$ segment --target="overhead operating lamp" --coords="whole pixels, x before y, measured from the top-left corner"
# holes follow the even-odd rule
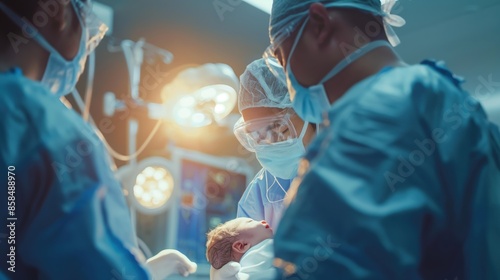
[[[161,93],[163,101],[163,104],[157,103],[145,102],[137,98],[133,99],[135,108],[147,108],[148,116],[151,119],[172,121],[183,127],[201,127],[209,125],[214,122],[219,123],[232,112],[236,105],[237,99],[237,90],[239,86],[239,82],[237,77],[231,67],[225,64],[214,64],[210,63],[195,67],[189,68],[179,73],[169,84],[165,85]],[[117,111],[125,110],[128,107],[126,103],[117,99],[113,93],[106,93],[104,97],[104,112],[106,116],[112,116]]]
[[[142,100],[139,95],[140,69],[144,58],[150,57],[159,58],[168,64],[173,59],[173,55],[169,52],[147,43],[143,39],[136,42],[125,40],[109,46],[111,51],[123,51],[125,55],[129,72],[130,84],[130,98],[126,101],[117,99],[115,93],[106,93],[104,97],[104,112],[106,116],[112,116],[119,111],[145,109],[150,119],[173,121],[184,127],[198,127],[205,126],[213,122],[219,122],[233,110],[236,104],[236,91],[239,86],[239,81],[231,67],[225,64],[206,64],[201,66],[189,68],[181,72],[168,84],[162,90],[163,103],[153,103]],[[138,149],[136,144],[138,129],[138,123],[134,118],[130,118],[128,132],[129,156],[113,155],[118,159],[128,161],[128,164],[121,168],[117,172],[131,203],[137,210],[147,214],[154,214],[161,213],[167,206],[174,187],[173,177],[171,173],[172,167],[168,160],[161,158],[150,158],[137,163],[136,157],[144,148],[156,131],[158,124],[142,146]],[[131,214],[133,221],[135,215]]]
[[[214,122],[220,123],[222,119],[229,115],[236,105],[237,100],[237,96],[236,92],[239,85],[238,79],[231,67],[225,64],[206,64],[201,66],[189,68],[179,73],[172,82],[165,86],[162,91],[162,96],[166,110],[164,117],[172,119],[178,124],[185,127],[200,127],[208,125]]]
[[[159,157],[151,157],[143,160],[136,164],[131,164],[121,167],[116,173],[123,186],[126,191],[128,200],[135,209],[144,214],[153,215],[162,213],[167,210],[170,204],[170,200],[174,192],[175,184],[173,172],[173,164],[165,158]]]

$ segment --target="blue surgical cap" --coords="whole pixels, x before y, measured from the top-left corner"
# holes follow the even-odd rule
[[[240,77],[240,89],[238,97],[238,108],[240,113],[244,110],[248,108],[263,107],[284,109],[293,107],[291,102],[287,87],[285,82],[275,77],[266,64],[264,59],[258,59],[248,65],[244,73]],[[282,68],[277,71],[283,71]]]
[[[325,7],[330,8],[336,7],[339,8],[354,8],[369,12],[375,15],[384,17],[385,29],[390,42],[394,45],[399,44],[399,40],[390,26],[402,26],[406,22],[400,17],[395,15],[391,15],[390,11],[397,0],[385,0],[383,6],[380,0],[274,0],[273,3],[270,21],[269,32],[270,39],[272,44],[279,44],[291,34],[298,24],[308,13],[310,5],[314,3],[322,3]]]

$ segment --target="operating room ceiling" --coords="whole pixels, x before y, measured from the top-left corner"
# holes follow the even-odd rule
[[[101,3],[111,6],[115,11],[113,36],[122,39],[128,38],[135,40],[143,37],[149,42],[174,53],[174,62],[163,69],[167,71],[186,64],[201,64],[211,62],[226,63],[233,67],[237,75],[241,74],[248,63],[259,57],[268,44],[267,30],[269,15],[245,2],[230,0],[124,0],[118,1],[100,0]],[[406,18],[407,26],[395,29],[403,43],[396,48],[408,63],[416,63],[426,58],[444,59],[454,72],[466,78],[465,88],[474,93],[484,81],[493,81],[487,89],[500,93],[500,0],[401,0],[394,12]],[[108,53],[105,46],[100,46],[97,53],[97,75],[93,111],[95,115],[100,116],[102,94],[108,90],[122,95],[128,91],[126,68],[121,55]],[[114,133],[105,136],[122,152],[127,145],[121,136]]]
[[[400,6],[401,14],[407,21],[407,25],[398,32],[403,43],[397,49],[403,57],[410,62],[417,62],[423,58],[430,58],[441,59],[447,62],[448,66],[457,74],[465,77],[467,81],[463,86],[473,94],[477,87],[482,81],[481,77],[487,78],[491,75],[493,81],[500,82],[500,16],[500,0],[443,0],[429,1],[403,0]],[[496,93],[500,93],[500,86],[497,82]]]
[[[264,12],[242,1],[216,0],[123,0],[119,1],[101,0],[115,9],[115,35],[122,37],[131,36],[138,37],[142,36],[170,48],[182,60],[188,60],[223,61],[232,63],[238,73],[244,70],[244,64],[259,56],[268,43],[267,31],[268,17]],[[499,74],[500,52],[500,0],[403,0],[393,9],[407,20],[407,26],[397,29],[403,44],[398,48],[403,57],[411,62],[418,62],[421,58],[432,57],[445,60],[455,72],[465,76],[472,82],[474,77],[478,75]],[[196,49],[196,53],[176,52],[178,46],[183,49]]]

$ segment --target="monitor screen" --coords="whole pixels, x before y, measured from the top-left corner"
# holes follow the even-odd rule
[[[208,231],[219,224],[232,219],[236,218],[237,204],[245,189],[247,180],[246,175],[230,171],[209,165],[185,159],[182,159],[180,196],[180,206],[178,210],[178,227],[176,248],[183,253],[191,260],[199,264],[208,264],[205,254],[206,250],[206,235]]]

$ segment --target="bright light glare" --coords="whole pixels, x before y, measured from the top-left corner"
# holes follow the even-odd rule
[[[209,125],[213,120],[220,121],[230,113],[236,104],[236,97],[237,95],[235,89],[227,85],[221,84],[217,84],[215,85],[207,86],[199,89],[191,95],[182,97],[174,107],[173,114],[175,120],[180,126],[197,127],[201,127]]]
[[[206,119],[206,116],[204,114],[200,113],[197,113],[193,114],[192,118],[192,122],[194,125],[203,123]]]
[[[177,111],[177,116],[182,119],[189,119],[192,114],[193,114],[193,110],[190,108],[179,108]]]
[[[150,177],[154,174],[155,171],[154,168],[150,167],[148,167],[141,173],[145,175],[143,176]]]
[[[174,183],[172,174],[165,168],[157,166],[151,166],[144,169],[136,178],[136,183],[133,189],[134,196],[139,204],[146,208],[151,209],[159,208],[165,205],[171,197],[174,189]]]
[[[141,185],[136,185],[134,189],[134,195],[137,196],[142,196],[144,192],[144,190]]]
[[[196,101],[194,97],[190,96],[184,96],[179,100],[178,105],[184,107],[192,107],[196,105]]]
[[[229,113],[230,114],[236,103],[236,96],[237,96],[236,92],[233,88],[226,85],[214,85],[213,87],[217,93],[214,98],[215,104],[213,110],[214,120],[219,121],[226,117]]]
[[[158,186],[161,191],[165,191],[168,190],[168,186],[170,186],[164,181],[160,181],[158,184]]]
[[[208,86],[210,87],[205,87],[200,90],[199,91],[198,93],[200,98],[203,100],[209,100],[215,98],[213,97],[217,95],[217,92],[215,88]]]
[[[216,96],[216,101],[217,103],[221,103],[228,102],[230,99],[230,97],[228,93],[226,92],[222,92]]]
[[[145,183],[146,181],[146,176],[142,174],[139,174],[136,179],[136,184],[141,185]]]
[[[218,115],[223,114],[226,110],[226,106],[222,104],[217,104],[214,109],[214,113]]]

